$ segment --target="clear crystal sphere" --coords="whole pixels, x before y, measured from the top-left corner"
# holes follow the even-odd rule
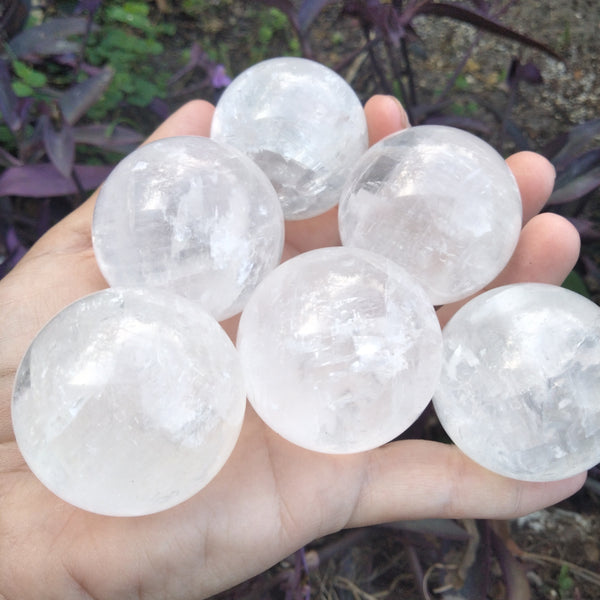
[[[433,308],[423,291],[405,271],[384,257],[362,250],[337,247],[315,250],[298,256],[277,267],[255,290],[242,314],[239,326],[237,342],[249,399],[259,416],[280,435],[299,446],[326,453],[351,453],[370,449],[390,441],[414,422],[431,399],[439,374],[441,359],[441,330]]]
[[[264,61],[253,66],[242,73],[228,86],[217,104],[211,128],[211,138],[236,146],[252,158],[268,176],[278,193],[286,220],[303,219],[323,213],[338,203],[340,191],[351,168],[369,145],[366,121],[361,103],[352,89],[337,73],[318,63],[302,58],[282,57]]]
[[[280,260],[284,237],[283,214],[275,191],[263,173],[245,156],[237,150],[207,138],[191,136],[182,136],[163,139],[142,146],[120,162],[100,189],[94,213],[92,232],[94,250],[99,267],[110,285],[153,287],[172,290],[197,302],[220,320],[240,312],[250,293],[258,283]]]
[[[238,438],[245,409],[245,394],[237,352],[230,340],[214,318],[183,297],[158,291],[110,288],[75,301],[52,319],[38,334],[24,356],[16,376],[12,404],[13,427],[19,448],[32,471],[51,491],[69,503],[94,513],[119,516],[143,515],[167,509],[193,496],[211,480],[228,458]]]
[[[472,459],[491,470],[519,480],[544,481],[561,479],[584,471],[600,461],[600,308],[586,298],[560,287],[543,284],[529,283],[509,285],[489,291],[473,299],[457,312],[444,329],[444,358],[440,382],[434,398],[434,406],[444,428],[453,441]]]
[[[503,269],[512,255],[520,234],[522,211],[520,195],[515,179],[502,157],[489,145],[470,133],[445,126],[423,125],[392,134],[371,147],[356,164],[342,193],[339,209],[340,236],[344,245],[368,249],[387,256],[402,266],[421,283],[436,306],[461,299],[483,288]]]

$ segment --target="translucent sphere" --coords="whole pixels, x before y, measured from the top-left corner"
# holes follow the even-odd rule
[[[438,380],[441,360],[441,332],[433,307],[420,287],[399,267],[384,257],[362,250],[337,247],[315,250],[296,257],[280,265],[258,286],[243,312],[239,326],[237,342],[249,399],[259,416],[280,435],[299,446],[326,453],[353,453],[374,448],[396,437],[415,421],[430,400]]]
[[[515,179],[502,157],[489,145],[470,133],[444,126],[426,125],[408,129],[388,136],[370,148],[356,165],[341,196],[339,211],[339,227],[343,245],[368,249],[387,256],[402,266],[421,283],[435,306],[462,299],[481,289],[498,275],[513,254],[520,233],[522,212],[520,195]]]
[[[152,287],[172,290],[199,303],[220,321],[241,311],[250,293],[262,278],[279,263],[283,246],[284,232],[283,215],[275,191],[263,173],[245,156],[235,149],[203,137],[183,136],[158,140],[139,148],[120,162],[100,189],[94,213],[92,232],[94,251],[101,271],[110,285]]]
[[[558,480],[584,471],[600,461],[600,308],[582,296],[556,286],[530,283],[508,285],[485,293],[472,300],[456,313],[444,329],[444,356],[441,379],[433,401],[442,426],[460,449],[475,461],[495,472],[520,480],[543,481]]]
[[[212,123],[211,138],[232,144],[250,156],[267,174],[278,193],[286,220],[303,219],[323,213],[338,203],[340,191],[351,168],[368,146],[367,125],[361,103],[352,89],[337,73],[320,64],[303,58],[283,57],[264,61],[253,66],[242,73],[228,86],[218,102]]]
[[[17,443],[31,470],[52,492],[73,505],[96,513],[118,516],[144,515],[167,509],[193,496],[212,479],[228,458],[238,438],[245,409],[245,394],[237,352],[215,318],[180,296],[155,291],[111,288],[83,298],[65,308],[42,329],[27,351],[17,372],[12,401],[12,420]]]

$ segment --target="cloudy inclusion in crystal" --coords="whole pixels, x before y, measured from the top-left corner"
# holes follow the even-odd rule
[[[537,481],[559,480],[584,471],[600,461],[600,308],[586,298],[560,287],[543,284],[529,283],[504,286],[485,293],[472,300],[457,312],[444,329],[444,358],[440,382],[434,398],[434,406],[444,428],[453,441],[471,458],[489,469],[514,479]]]
[[[366,121],[361,103],[351,87],[334,71],[314,61],[292,57],[282,57],[260,62],[242,73],[226,88],[217,105],[211,127],[211,137],[235,146],[252,158],[265,172],[275,187],[281,201],[286,219],[303,219],[321,214],[338,203],[340,191],[352,166],[368,147],[368,138]]]
[[[311,251],[289,260],[278,267],[258,286],[242,314],[238,332],[237,343],[249,399],[259,416],[277,433],[299,446],[326,453],[351,453],[370,449],[390,441],[413,423],[431,399],[439,374],[441,358],[441,331],[433,308],[422,289],[399,267],[384,257],[362,250],[337,247]]]
[[[19,448],[32,471],[51,491],[69,503],[89,511],[116,516],[143,515],[167,509],[193,496],[212,479],[228,458],[239,435],[245,408],[245,394],[237,352],[228,337],[214,318],[193,303],[179,296],[156,291],[111,288],[80,299],[63,310],[42,329],[26,352],[16,376],[12,404],[13,427]]]
[[[484,287],[503,269],[512,255],[520,234],[522,211],[520,195],[515,179],[502,157],[489,145],[470,133],[444,126],[426,125],[408,129],[388,136],[370,148],[355,166],[341,195],[339,211],[340,236],[344,245],[368,249],[386,256],[402,266],[422,284],[435,306],[462,299]]]
[[[220,321],[241,311],[250,293],[258,283],[280,260],[284,238],[283,215],[276,193],[264,174],[245,156],[235,149],[206,138],[190,136],[161,139],[141,147],[120,162],[100,189],[93,218],[92,236],[96,259],[103,274],[111,286],[142,286],[173,290],[199,303]]]

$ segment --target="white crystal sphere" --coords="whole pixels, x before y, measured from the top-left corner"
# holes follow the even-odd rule
[[[276,189],[282,204],[285,218],[289,220],[303,219],[323,213],[338,203],[340,191],[352,166],[368,147],[368,137],[366,121],[361,103],[351,87],[337,73],[318,63],[303,58],[283,57],[260,62],[240,74],[226,89],[217,104],[211,128],[211,138],[236,146],[252,158],[266,173]]]
[[[530,283],[508,285],[485,293],[472,300],[457,312],[444,329],[444,356],[441,379],[434,400],[435,409],[446,432],[461,450],[475,461],[491,470],[515,479],[537,481],[558,480],[584,471],[600,461],[600,308],[586,298],[559,287],[543,284]]]
[[[140,147],[120,162],[100,189],[94,213],[92,235],[94,251],[101,271],[111,286],[136,286],[169,289],[198,302],[220,321],[241,311],[250,293],[261,279],[279,263],[283,246],[284,228],[282,211],[275,191],[263,173],[242,153],[208,138],[189,136],[162,139]]]
[[[193,496],[211,480],[227,460],[238,438],[245,409],[245,394],[237,352],[228,337],[214,318],[191,302],[177,295],[148,290],[111,288],[82,298],[64,309],[41,330],[28,349],[17,372],[12,401],[12,420],[18,446],[33,473],[56,495],[82,509],[106,515],[133,516],[165,510]]]
[[[249,399],[257,413],[274,431],[299,446],[326,453],[350,453],[371,449],[392,440],[413,423],[430,401],[438,379],[441,361],[441,330],[433,308],[423,291],[405,271],[384,257],[362,250],[338,247],[315,250],[296,257],[277,267],[257,288],[243,311],[238,331],[237,342]]]
[[[502,157],[484,141],[465,131],[445,126],[423,125],[392,134],[371,147],[356,165],[341,196],[339,211],[340,236],[344,245],[368,249],[387,256],[402,266],[421,283],[436,306],[464,298],[484,287],[503,269],[512,255],[519,237],[522,218],[521,198],[515,179]]]

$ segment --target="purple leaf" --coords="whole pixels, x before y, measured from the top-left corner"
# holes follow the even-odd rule
[[[600,185],[600,167],[597,168],[569,183],[559,188],[554,190],[547,203],[548,206],[558,204],[567,203],[581,198],[592,191]]]
[[[111,126],[99,124],[92,124],[90,125],[78,126],[73,128],[74,139],[76,144],[85,144],[94,146],[111,151],[118,151],[126,153],[131,151],[143,141],[143,136],[136,131],[128,127],[122,126],[111,127]]]
[[[536,85],[543,84],[543,78],[540,70],[533,62],[528,62],[520,66],[519,73],[520,78],[524,81],[531,84]]]
[[[229,77],[226,73],[225,67],[221,64],[217,64],[211,71],[211,81],[214,88],[218,89],[226,87],[231,83],[231,79]]]
[[[50,19],[37,26],[28,28],[11,40],[9,45],[13,53],[19,58],[37,59],[42,56],[49,56],[73,52],[77,53],[80,49],[80,43],[71,41],[67,38],[73,36],[86,34],[89,20],[85,17],[64,17]]]
[[[29,0],[15,0],[9,1],[3,0],[0,10],[0,29],[2,40],[11,39],[15,34],[23,28],[29,15]]]
[[[563,169],[559,173],[555,184],[555,188],[547,204],[549,205],[564,203],[579,199],[600,185],[600,148],[596,148],[585,153],[575,158]]]
[[[15,132],[20,129],[22,122],[17,111],[17,106],[18,100],[12,89],[12,84],[7,62],[0,58],[0,112],[6,123],[11,131]]]
[[[545,156],[550,157],[557,170],[563,167],[579,155],[584,147],[597,136],[600,135],[600,118],[591,121],[585,122],[574,127],[567,132],[560,135],[555,138],[546,146],[542,152]]]
[[[66,122],[72,125],[78,121],[88,110],[91,106],[95,104],[110,85],[115,73],[111,67],[107,66],[97,74],[75,85],[65,92],[63,94],[59,100],[59,105]]]
[[[83,12],[87,12],[93,14],[99,9],[101,4],[102,4],[102,0],[79,0],[76,8],[75,13],[79,14]]]
[[[160,98],[154,97],[148,105],[148,108],[158,116],[161,120],[165,121],[170,114],[170,108],[167,102]]]
[[[323,9],[324,7],[333,2],[333,0],[304,0],[300,6],[298,13],[298,22],[299,28],[302,33],[306,33],[316,18]]]
[[[376,28],[387,42],[397,46],[402,38],[406,36],[406,30],[405,25],[411,20],[402,21],[396,8],[390,4],[382,4],[377,0],[368,0],[364,1],[355,1],[345,2],[342,14],[357,18],[363,26],[369,29]]]
[[[226,73],[225,68],[222,64],[218,64],[211,60],[198,43],[194,42],[190,49],[190,56],[187,64],[174,74],[170,79],[170,84],[174,83],[190,72],[199,67],[208,73],[211,85],[216,89],[224,88],[232,81]]]
[[[75,143],[72,128],[69,124],[63,123],[60,129],[55,129],[49,117],[43,114],[40,118],[44,147],[48,157],[52,163],[65,178],[70,178],[75,158]]]
[[[516,41],[522,44],[538,49],[555,58],[561,61],[563,60],[561,56],[548,46],[532,38],[507,27],[476,10],[473,10],[457,4],[451,4],[444,2],[422,2],[414,4],[413,8],[405,10],[402,19],[403,23],[410,22],[415,15],[420,14],[430,14],[443,17],[447,17],[468,23],[478,28]]]
[[[592,241],[596,241],[600,240],[600,230],[596,226],[595,222],[589,219],[584,218],[568,217],[568,219],[576,228],[583,242]]]
[[[0,195],[31,197],[38,198],[55,197],[75,194],[79,191],[77,186],[73,180],[65,178],[51,162],[33,165],[28,165],[6,169],[0,176]],[[84,190],[88,191],[94,189],[100,185],[112,170],[110,166],[75,165],[73,169]]]
[[[516,85],[522,81],[535,85],[543,84],[543,78],[541,73],[537,66],[530,62],[523,64],[520,62],[518,58],[513,58],[509,70],[507,77],[507,81],[510,86]]]
[[[18,159],[8,152],[1,147],[0,148],[0,164],[7,166],[21,166],[22,164]]]
[[[14,227],[10,227],[5,231],[4,244],[7,251],[7,255],[4,260],[0,264],[0,279],[6,275],[18,262],[25,254],[27,250],[20,241]]]

